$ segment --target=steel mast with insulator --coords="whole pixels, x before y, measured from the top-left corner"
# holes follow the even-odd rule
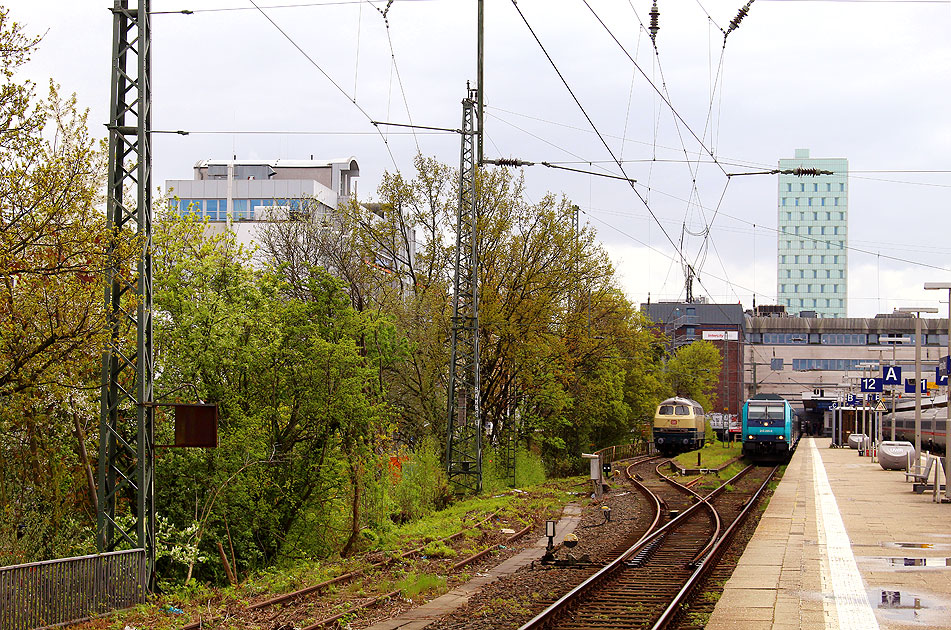
[[[463,111],[461,135],[460,180],[455,258],[450,370],[448,391],[447,468],[449,481],[458,492],[477,492],[481,490],[482,470],[479,352],[478,287],[478,215],[476,190],[477,90],[467,87],[467,97],[462,101]]]
[[[149,584],[153,583],[155,555],[154,450],[152,306],[151,107],[151,53],[150,0],[115,0],[112,10],[114,31],[111,64],[107,208],[107,223],[113,238],[109,246],[110,264],[105,277],[105,305],[111,337],[103,355],[98,486],[97,547],[101,553],[123,547],[142,547],[146,552],[146,576]],[[127,268],[116,252],[120,240],[125,240],[135,234],[136,254],[133,268]],[[128,506],[131,523],[119,518],[117,502]]]

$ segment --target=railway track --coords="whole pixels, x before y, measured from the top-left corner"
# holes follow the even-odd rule
[[[658,506],[655,522],[637,542],[614,560],[522,626],[520,630],[547,628],[582,630],[593,628],[665,628],[682,615],[687,599],[711,568],[745,515],[776,470],[749,467],[705,496],[662,475],[658,466],[648,475],[643,474],[644,462],[637,462],[628,468],[629,475]]]

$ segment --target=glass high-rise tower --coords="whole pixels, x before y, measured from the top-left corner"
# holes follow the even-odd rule
[[[777,302],[786,307],[787,312],[815,311],[818,317],[846,318],[847,303],[848,161],[844,158],[809,158],[809,149],[796,149],[794,159],[780,159],[779,165],[780,172],[799,168],[832,171],[832,175],[806,175],[780,174],[778,196]]]

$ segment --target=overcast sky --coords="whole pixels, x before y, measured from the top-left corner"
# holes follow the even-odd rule
[[[647,30],[651,1],[642,0],[485,0],[485,157],[513,157],[618,175],[636,179],[637,196],[627,182],[537,166],[524,169],[530,199],[550,191],[576,202],[614,260],[628,296],[637,302],[685,297],[680,251],[699,273],[694,293],[724,303],[776,302],[777,180],[776,175],[726,176],[774,167],[798,148],[810,148],[812,156],[849,159],[849,316],[862,317],[904,306],[936,306],[947,314],[947,294],[922,289],[925,281],[951,281],[951,117],[951,3],[939,1],[756,0],[741,25],[724,40],[723,33],[744,3],[737,0],[661,0],[656,55]],[[256,0],[260,10],[249,0],[153,0],[153,128],[191,131],[189,136],[158,134],[153,142],[155,183],[191,177],[194,162],[208,158],[321,158],[355,156],[360,165],[359,198],[373,201],[382,172],[400,169],[410,175],[416,150],[458,167],[459,136],[392,129],[385,142],[369,120],[458,128],[467,83],[476,79],[476,0],[395,0],[383,17],[387,3],[352,0]],[[45,40],[24,73],[42,85],[52,77],[90,109],[94,125],[107,121],[112,26],[108,0],[7,0],[12,17]]]

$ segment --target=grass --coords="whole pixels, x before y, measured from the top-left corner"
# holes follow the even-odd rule
[[[718,442],[716,443],[708,443],[701,449],[687,452],[679,455],[675,458],[678,463],[687,468],[693,468],[697,466],[697,454],[700,453],[701,459],[701,467],[706,468],[717,468],[727,462],[741,455],[740,449],[736,445],[731,446],[725,443]]]
[[[236,587],[214,588],[192,582],[160,596],[147,604],[78,626],[76,630],[122,630],[127,626],[157,630],[171,630],[198,619],[199,614],[205,619],[222,616],[228,610],[239,607],[252,598],[289,592],[315,584],[349,571],[365,569],[375,576],[367,559],[361,555],[346,559],[336,558],[317,560],[285,560],[246,579]],[[430,557],[449,557],[457,553],[444,543],[433,542],[476,524],[495,512],[517,529],[536,520],[556,517],[567,502],[587,503],[591,499],[573,494],[587,481],[582,476],[548,481],[519,492],[509,490],[458,500],[447,508],[414,522],[391,528],[375,541],[372,552],[392,557],[410,548],[425,546],[424,554]],[[368,596],[399,588],[407,598],[422,593],[440,593],[447,589],[446,578],[425,573],[408,572],[401,577],[387,590],[389,579],[372,579],[337,586],[335,590]],[[169,605],[185,610],[186,615],[170,615],[166,611]]]
[[[404,597],[413,598],[422,593],[441,593],[446,591],[446,578],[441,576],[426,573],[422,574],[408,573],[395,584],[394,590],[399,589]]]

